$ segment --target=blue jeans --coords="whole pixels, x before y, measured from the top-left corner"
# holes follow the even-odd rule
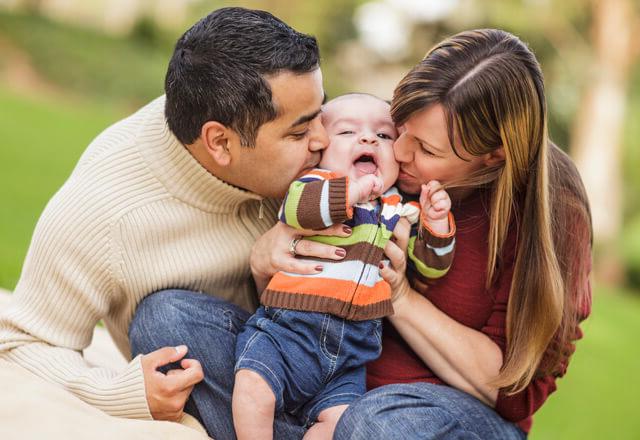
[[[129,336],[133,356],[151,352],[165,346],[187,345],[189,351],[186,357],[196,359],[202,363],[205,379],[195,386],[185,406],[185,411],[198,419],[206,429],[209,435],[217,440],[235,439],[231,407],[231,402],[234,378],[236,336],[250,314],[235,305],[205,294],[180,290],[166,290],[149,295],[139,304],[129,330]],[[306,431],[293,416],[283,413],[276,417],[274,424],[274,436],[278,439],[301,439]],[[178,363],[161,368],[165,371],[174,368],[180,368]]]
[[[231,400],[233,388],[236,338],[249,313],[232,304],[204,294],[180,290],[167,290],[151,294],[139,304],[129,330],[132,354],[148,353],[165,346],[187,345],[189,349],[188,357],[198,359],[202,364],[206,378],[195,386],[184,410],[197,418],[215,440],[235,439],[231,408]],[[339,421],[334,436],[335,440],[345,440],[395,438],[406,440],[429,439],[522,439],[526,437],[516,426],[504,420],[494,411],[473,397],[449,387],[422,383],[389,385],[369,392],[350,406]],[[299,440],[306,433],[297,418],[281,412],[274,421],[274,439]],[[164,371],[179,366],[165,366]]]
[[[520,440],[526,438],[526,434],[514,424],[503,419],[492,409],[468,394],[448,386],[424,383],[394,384],[374,389],[348,407],[339,421],[334,434],[334,440],[367,440],[388,438],[409,439],[473,439],[477,440],[488,439]]]
[[[366,392],[365,375],[365,365],[379,356],[381,348],[381,319],[358,321],[347,320],[330,314],[261,306],[249,319],[238,337],[236,349],[236,370],[247,369],[256,372],[268,383],[276,398],[276,412],[284,411],[299,417],[304,425],[308,426],[317,421],[319,415],[323,410],[340,405],[348,405]]]

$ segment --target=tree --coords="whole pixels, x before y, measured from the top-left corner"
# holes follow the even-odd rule
[[[587,87],[583,95],[574,127],[572,150],[589,195],[592,209],[596,249],[598,250],[595,269],[600,279],[606,282],[621,282],[623,269],[616,242],[621,232],[622,226],[624,184],[622,178],[622,136],[627,100],[626,95],[631,65],[638,52],[632,41],[633,28],[638,19],[629,0],[592,0],[593,20],[591,34],[594,50],[593,64],[588,72]]]

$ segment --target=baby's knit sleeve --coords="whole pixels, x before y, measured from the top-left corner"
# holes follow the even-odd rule
[[[281,222],[298,229],[308,229],[319,230],[344,221],[352,217],[352,210],[348,198],[348,177],[339,175],[332,172],[320,169],[315,169],[298,178],[291,184],[280,209],[279,218]]]
[[[455,235],[456,229],[453,215],[449,213],[449,234],[439,234],[431,230],[426,220],[422,214],[416,223],[412,225],[408,247],[409,264],[419,273],[423,276],[430,279],[436,279],[445,275],[448,271],[452,263],[455,249]]]

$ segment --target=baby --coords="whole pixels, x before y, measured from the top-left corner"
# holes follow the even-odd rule
[[[274,276],[260,298],[261,305],[239,334],[236,347],[236,379],[233,395],[233,417],[238,439],[272,439],[274,411],[286,411],[300,418],[309,429],[304,439],[332,438],[336,423],[349,404],[365,392],[365,365],[379,356],[381,349],[381,318],[393,313],[390,287],[378,274],[384,248],[400,218],[406,217],[412,225],[408,250],[409,264],[425,277],[432,279],[442,277],[452,262],[455,230],[448,194],[436,184],[424,185],[419,203],[405,203],[393,185],[398,176],[399,166],[394,157],[393,144],[398,134],[389,113],[389,104],[374,96],[363,94],[348,94],[330,101],[323,108],[322,120],[331,141],[318,168],[302,176],[291,184],[280,211],[280,221],[296,228],[321,229],[336,223],[344,223],[352,228],[352,235],[348,238],[315,236],[309,239],[342,247],[347,253],[342,261],[321,260],[323,269],[319,274],[308,275],[280,272]]]

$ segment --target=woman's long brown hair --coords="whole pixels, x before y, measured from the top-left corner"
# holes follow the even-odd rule
[[[455,153],[461,148],[478,157],[503,146],[505,154],[504,164],[494,168],[486,168],[460,182],[445,182],[445,186],[490,186],[492,192],[488,243],[487,290],[495,282],[503,266],[502,252],[511,223],[515,223],[518,231],[517,250],[506,319],[507,345],[502,368],[494,384],[510,394],[523,390],[537,374],[553,374],[561,368],[565,348],[572,338],[582,298],[576,295],[576,283],[586,275],[589,255],[578,255],[572,251],[567,227],[582,224],[587,232],[579,239],[591,241],[591,222],[587,199],[580,177],[570,159],[548,139],[546,104],[542,72],[534,55],[524,43],[513,35],[500,30],[484,29],[460,33],[438,44],[408,73],[395,90],[391,110],[395,124],[403,124],[415,113],[437,103],[443,106],[447,120],[450,142]]]

